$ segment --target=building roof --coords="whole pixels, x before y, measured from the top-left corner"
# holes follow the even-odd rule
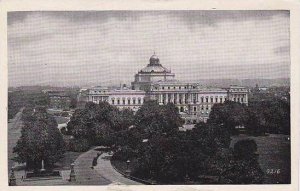
[[[149,64],[144,68],[139,71],[142,73],[171,73],[171,71],[170,70],[166,68],[161,65],[158,57],[155,53],[154,55],[151,56],[149,60]]]

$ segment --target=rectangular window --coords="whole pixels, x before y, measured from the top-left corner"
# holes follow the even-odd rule
[[[215,98],[215,102],[218,103],[218,98]]]
[[[123,99],[123,105],[125,105],[125,99]]]
[[[120,100],[117,100],[117,104],[119,105],[120,104]]]
[[[138,100],[138,104],[141,104],[141,100],[139,98]]]
[[[220,98],[220,102],[222,103],[222,98]]]
[[[113,106],[115,103],[113,99],[112,102]]]
[[[206,102],[208,103],[208,98],[206,98]]]
[[[213,103],[213,98],[211,98],[211,103]]]
[[[197,110],[197,107],[194,107],[194,112],[198,111]]]
[[[133,100],[133,104],[135,105],[136,104],[136,100],[134,98]]]
[[[128,105],[130,105],[131,101],[130,103],[130,99],[128,99]]]

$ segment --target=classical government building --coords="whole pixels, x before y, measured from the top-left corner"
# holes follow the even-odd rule
[[[201,121],[205,121],[208,119],[212,106],[217,103],[222,103],[227,100],[248,104],[248,89],[238,86],[231,86],[227,88],[206,88],[201,86],[197,83],[189,83],[181,82],[175,79],[175,74],[168,69],[162,66],[158,57],[155,54],[150,57],[149,64],[138,72],[135,76],[130,88],[122,87],[124,88],[113,89],[105,87],[97,87],[81,90],[78,99],[82,102],[91,102],[98,103],[101,101],[106,101],[112,105],[114,105],[121,109],[128,108],[136,112],[146,100],[156,100],[161,105],[169,103],[173,103],[177,106],[182,117],[185,119],[186,123],[195,123]]]

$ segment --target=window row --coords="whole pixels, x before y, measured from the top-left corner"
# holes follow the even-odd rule
[[[126,98],[121,99],[117,99],[113,98],[111,100],[111,104],[114,105],[132,105],[130,104],[134,105],[138,104],[139,105],[143,103],[143,98],[136,98],[138,99],[134,98],[130,99],[131,98],[124,99]]]

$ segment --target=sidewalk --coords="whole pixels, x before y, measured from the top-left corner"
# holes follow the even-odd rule
[[[94,167],[95,170],[103,177],[108,180],[113,184],[120,185],[142,185],[142,184],[126,178],[115,170],[111,164],[110,159],[111,155],[108,154],[108,153],[104,153],[98,158],[97,162],[97,166]]]
[[[74,164],[75,164],[74,168],[76,176],[76,184],[83,185],[107,185],[111,183],[111,181],[110,180],[105,178],[102,174],[97,173],[97,171],[91,168],[93,159],[98,154],[96,153],[100,152],[93,149],[82,154],[76,159]]]

